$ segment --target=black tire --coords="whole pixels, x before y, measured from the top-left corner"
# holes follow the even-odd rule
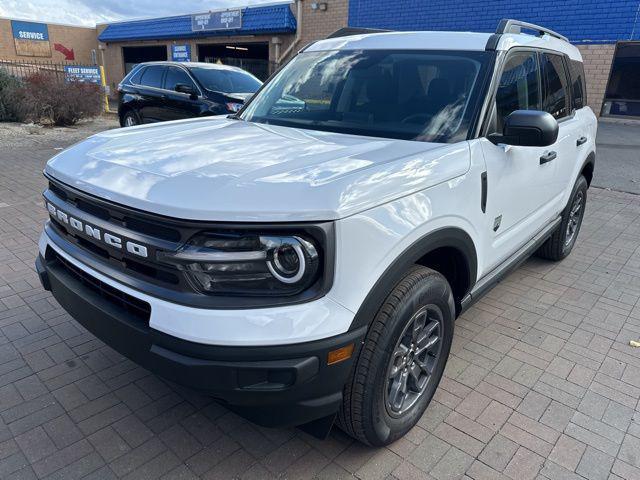
[[[368,445],[377,446],[387,445],[402,436],[418,422],[431,400],[442,377],[453,339],[455,308],[452,292],[447,280],[439,273],[429,268],[417,266],[410,270],[389,295],[372,322],[351,375],[345,386],[343,403],[338,415],[337,423],[347,434]],[[437,354],[429,350],[426,354],[416,352],[414,356],[411,352],[411,367],[402,368],[408,355],[403,356],[395,355],[400,349],[399,343],[411,341],[409,331],[421,320],[422,311],[427,313],[422,338],[426,335],[435,320],[438,324],[439,343]],[[414,358],[419,362],[431,364],[427,371],[418,367],[419,375],[423,375],[424,385],[420,393],[412,393],[416,397],[405,397],[407,404],[406,410],[395,410],[399,403],[391,401],[400,398],[391,387],[397,385],[391,376],[394,371],[404,370],[394,379],[405,378],[405,384],[417,386],[418,382],[407,370],[413,372]],[[434,342],[435,334],[428,336],[426,343]]]
[[[559,226],[552,235],[537,251],[536,255],[542,258],[554,261],[558,261],[567,257],[571,252],[578,236],[583,219],[586,205],[588,184],[584,176],[580,175],[575,184],[568,203],[562,215],[562,220]],[[579,209],[576,213],[575,209],[577,202]]]
[[[125,111],[123,115],[121,116],[120,123],[122,127],[127,127],[139,125],[142,123],[140,118],[134,110],[130,109]]]

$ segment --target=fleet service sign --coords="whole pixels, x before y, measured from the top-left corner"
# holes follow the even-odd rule
[[[76,81],[74,82],[101,84],[101,75],[99,67],[95,66],[64,66],[65,79],[67,82]]]
[[[189,62],[191,59],[191,50],[189,44],[184,44],[180,45],[172,45],[172,60],[179,62]]]
[[[229,9],[231,10],[218,11],[199,14],[195,14],[191,16],[192,26],[192,31],[206,31],[225,30],[240,29],[242,26],[242,9]]]
[[[47,24],[11,20],[11,25],[17,56],[44,57],[51,57],[51,50],[49,40],[48,28]]]

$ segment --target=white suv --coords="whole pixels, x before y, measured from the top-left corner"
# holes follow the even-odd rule
[[[205,391],[248,419],[266,426],[300,425],[318,436],[326,435],[334,422],[357,439],[371,445],[385,445],[407,432],[425,412],[443,373],[453,338],[454,320],[484,292],[533,252],[555,261],[570,253],[580,228],[595,161],[596,117],[586,105],[583,67],[579,51],[558,34],[538,26],[505,19],[496,33],[396,32],[337,36],[309,45],[270,80],[239,113],[231,117],[202,118],[103,132],[51,158],[44,170],[50,186],[43,194],[50,217],[42,234],[37,265],[44,287],[87,329],[122,354],[166,378]]]

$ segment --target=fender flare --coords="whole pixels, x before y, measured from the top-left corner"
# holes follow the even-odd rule
[[[591,165],[592,171],[595,170],[596,155],[594,151],[591,151],[587,156],[582,165],[580,168],[578,175],[581,175],[582,173],[588,165]],[[587,181],[590,187],[591,181],[591,179],[587,178]],[[576,180],[577,182],[577,177]]]
[[[477,276],[477,255],[475,245],[471,237],[462,229],[455,227],[446,227],[429,233],[412,244],[399,255],[387,268],[368,293],[356,314],[349,330],[354,330],[370,324],[388,296],[410,267],[414,265],[423,257],[437,248],[450,247],[459,250],[465,258],[468,268],[468,292],[474,286]]]

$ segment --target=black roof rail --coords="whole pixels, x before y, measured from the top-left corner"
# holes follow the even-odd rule
[[[552,30],[535,24],[512,19],[501,19],[495,33],[500,34],[512,33],[516,34],[521,33],[522,29],[537,31],[540,36],[546,34],[551,36],[569,42],[568,38]]]
[[[326,39],[335,38],[356,35],[391,32],[393,30],[377,29],[366,28],[350,27],[346,27],[338,30],[329,35]]]

